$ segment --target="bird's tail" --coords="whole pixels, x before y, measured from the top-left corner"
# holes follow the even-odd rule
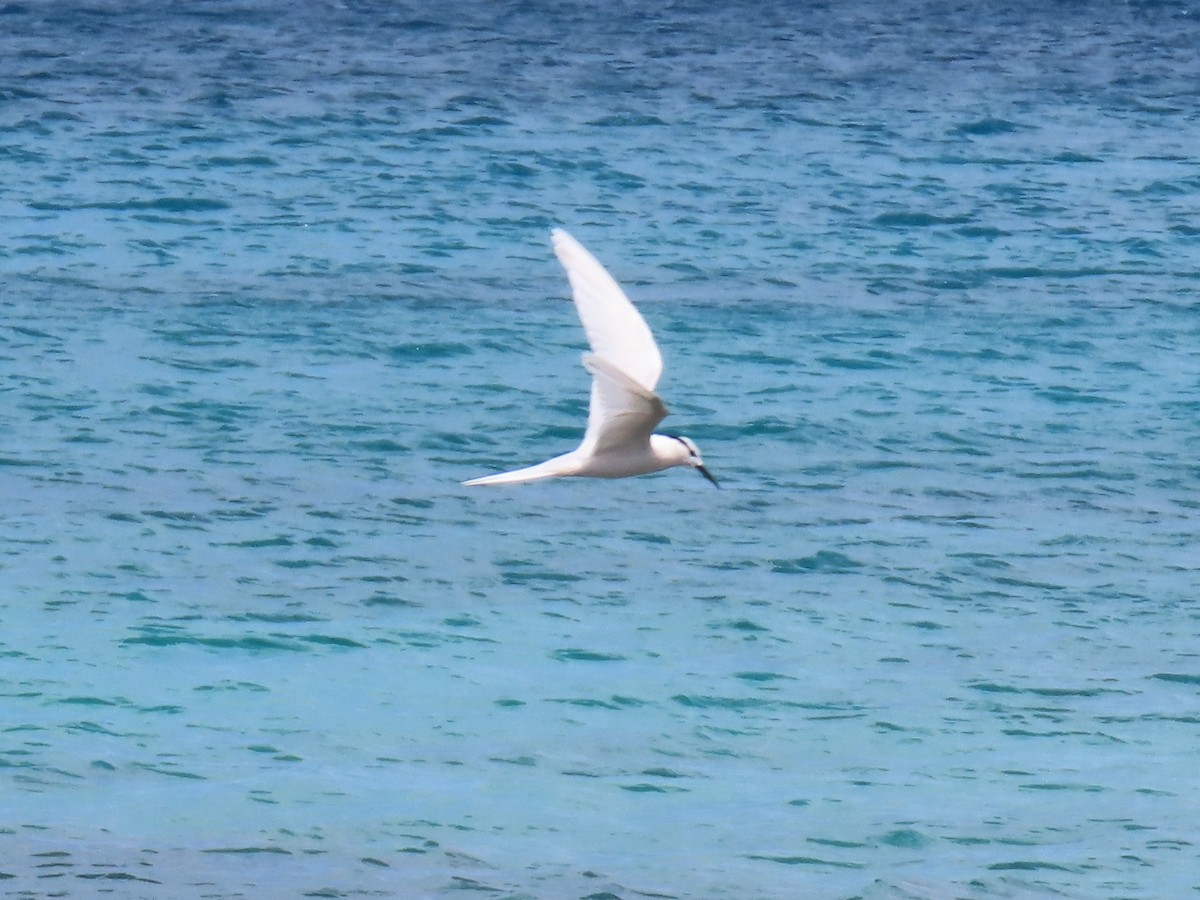
[[[515,484],[573,475],[578,471],[579,465],[575,459],[576,453],[570,452],[535,465],[507,472],[476,478],[463,482],[464,486],[489,486]]]

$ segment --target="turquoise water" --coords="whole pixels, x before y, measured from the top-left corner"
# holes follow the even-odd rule
[[[1183,897],[1200,891],[1200,664],[1198,260],[1200,9],[1190,4],[1023,4],[991,11],[930,2],[907,8],[866,1],[834,5],[374,4],[7,4],[0,12],[0,889],[8,896],[230,897],[387,896],[810,898]],[[565,225],[623,281],[660,339],[669,427],[697,440],[723,491],[682,470],[622,481],[560,481],[503,490],[461,489],[459,481],[571,449],[587,414],[583,340],[547,232]]]

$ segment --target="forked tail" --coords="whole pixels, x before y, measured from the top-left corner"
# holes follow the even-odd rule
[[[462,482],[466,486],[491,486],[523,483],[572,475],[578,471],[579,465],[575,458],[575,452],[570,452],[535,465],[507,472],[477,478]]]

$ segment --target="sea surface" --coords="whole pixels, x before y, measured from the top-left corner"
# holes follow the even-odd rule
[[[0,5],[0,897],[237,898],[915,898],[1183,898],[1200,894],[1200,4],[1176,2],[668,2],[533,0],[470,2],[17,0]],[[643,310],[666,357],[667,428],[696,439],[722,491],[685,469],[618,481],[570,479],[505,489],[462,488],[461,480],[539,461],[576,445],[586,416],[585,344],[548,231],[566,227],[607,265]]]

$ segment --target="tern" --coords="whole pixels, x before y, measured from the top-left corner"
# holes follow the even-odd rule
[[[575,306],[592,351],[583,355],[582,364],[592,376],[588,421],[582,443],[574,450],[532,466],[464,481],[467,486],[517,484],[558,477],[616,478],[646,474],[678,466],[693,467],[718,488],[720,484],[706,468],[696,444],[687,437],[653,433],[654,428],[667,416],[667,408],[654,390],[663,370],[662,356],[646,322],[617,283],[597,259],[565,230],[552,230],[552,245],[569,278]]]

